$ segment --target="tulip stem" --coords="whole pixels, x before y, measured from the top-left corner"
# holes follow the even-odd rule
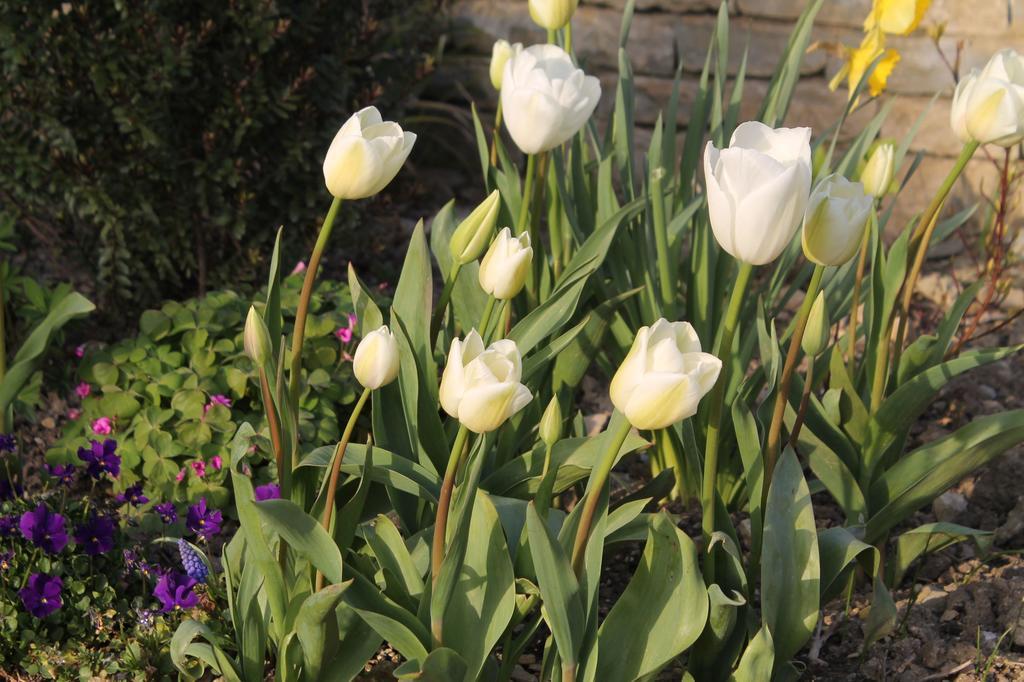
[[[462,262],[454,261],[449,271],[436,307],[433,313],[430,329],[431,348],[435,343],[449,303],[450,301],[453,289],[462,267]]]
[[[478,332],[486,344],[487,339],[487,330],[492,317],[497,299],[492,295],[490,295],[485,306],[481,319]]]
[[[595,512],[604,488],[619,451],[629,434],[632,427],[629,421],[623,417],[617,431],[613,432],[605,432],[607,447],[596,471],[592,471],[589,488],[589,492],[585,496],[572,552],[572,570],[577,577],[581,577],[585,556],[586,547],[593,523]]]
[[[530,205],[533,192],[534,178],[536,174],[536,156],[533,154],[528,154],[523,188],[519,213],[517,221],[516,232],[513,236],[517,236],[527,230],[530,210]]]
[[[796,323],[787,354],[776,396],[773,414],[764,450],[765,457],[762,490],[762,509],[765,508],[774,468],[779,454],[784,413],[788,401],[790,386],[801,348],[801,342],[813,303],[818,293],[825,266],[816,264],[808,288],[797,314]]]
[[[808,362],[800,404],[789,440],[789,446],[795,448],[797,444],[799,434],[805,421],[808,404],[814,378],[814,358],[808,358]]]
[[[919,221],[911,241],[911,247],[914,252],[914,260],[909,273],[904,282],[902,301],[899,313],[900,318],[894,347],[892,367],[894,373],[898,371],[914,289],[925,259],[930,241],[936,227],[940,211],[954,184],[979,146],[978,142],[972,141],[965,144],[957,160]]]
[[[722,360],[722,369],[710,396],[701,500],[702,504],[702,528],[705,540],[709,539],[715,528],[715,492],[718,463],[718,452],[721,433],[721,422],[726,390],[730,380],[731,359],[733,340],[742,304],[754,266],[747,263],[741,263],[729,301],[718,346],[713,353]]]
[[[298,305],[293,333],[289,383],[289,392],[291,400],[291,404],[297,408],[300,388],[302,350],[309,305],[322,254],[330,237],[337,214],[342,203],[341,198],[334,198],[320,231],[306,269]]]
[[[653,170],[650,175],[650,198],[652,206],[652,215],[659,275],[659,291],[661,299],[661,315],[669,320],[674,319],[675,281],[669,250],[667,226],[665,214],[664,195],[662,187],[664,169],[659,167]]]
[[[447,525],[455,479],[469,435],[469,428],[461,424],[451,451],[439,495],[436,513],[431,551],[431,572],[432,588],[436,589],[444,557]],[[431,622],[432,634],[435,641],[439,646],[442,640],[443,618]]]
[[[871,241],[871,236],[877,224],[877,215],[874,209],[870,213],[868,229],[865,230],[860,248],[853,289],[853,294],[849,316],[850,320],[847,330],[848,372],[852,383],[856,384],[856,347],[858,318],[863,278],[866,270],[867,254]]]
[[[354,407],[347,423],[341,439],[338,443],[332,458],[321,524],[325,531],[329,533],[335,504],[336,491],[340,474],[340,468],[349,442],[360,414],[373,391],[367,387],[363,391]],[[318,570],[316,574],[316,586],[315,591],[319,591],[323,588],[324,580],[324,575]]]
[[[286,476],[283,454],[283,442],[279,417],[265,369],[260,366],[259,373],[261,395],[266,415],[277,469],[277,473],[282,490],[282,496],[286,498],[290,497],[290,476]]]
[[[499,96],[496,109],[490,151],[490,162],[492,167],[497,167],[497,145],[503,118],[503,113],[502,104],[499,92]]]

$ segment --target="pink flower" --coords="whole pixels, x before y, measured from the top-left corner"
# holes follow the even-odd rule
[[[76,346],[73,352],[76,358],[80,358],[84,357],[85,349],[85,344],[80,345]]]
[[[204,461],[200,460],[195,460],[189,463],[189,465],[193,470],[197,477],[202,478],[205,476],[206,470],[206,465]]]
[[[227,396],[220,394],[215,394],[210,396],[210,402],[204,406],[204,415],[215,405],[222,405],[228,408],[232,407],[232,401]]]
[[[342,327],[343,328],[338,328],[335,332],[335,336],[343,343],[347,343],[351,342],[352,338],[353,332],[351,327],[346,328]]]
[[[180,483],[185,479],[187,472],[187,468],[181,468],[175,477],[175,480]]]
[[[218,471],[222,469],[223,463],[223,459],[218,455],[216,455],[211,458],[209,462],[213,469]]]
[[[78,419],[81,415],[81,410],[77,408],[69,408],[67,415],[67,419],[72,421]]]
[[[108,417],[103,416],[97,419],[92,422],[91,427],[94,433],[102,435],[106,435],[112,433],[112,420]]]
[[[306,263],[300,259],[295,265],[293,269],[290,274],[293,275],[304,273],[306,269]]]
[[[91,387],[89,383],[85,382],[81,382],[76,386],[75,391],[76,395],[81,399],[83,399],[91,394]]]
[[[357,316],[353,313],[348,313],[348,320],[350,328],[354,328],[357,322]]]
[[[343,351],[342,354],[342,360],[347,362],[351,362],[353,360],[353,356],[347,352]]]

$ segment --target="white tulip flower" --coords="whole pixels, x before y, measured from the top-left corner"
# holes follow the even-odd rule
[[[1012,49],[1005,49],[995,54],[981,71],[974,70],[960,81],[954,93],[951,111],[951,125],[955,133],[962,142],[976,141],[981,144],[994,144],[1008,149],[1024,140],[1024,57]]]
[[[579,0],[529,0],[529,10],[532,19],[541,27],[550,30],[558,30],[565,26],[571,19],[578,5]]]
[[[489,74],[492,85],[496,90],[500,91],[502,87],[503,77],[505,65],[511,57],[520,53],[523,49],[523,43],[510,44],[507,40],[499,39],[493,44],[492,53],[489,69]]]
[[[884,197],[888,192],[893,180],[895,159],[895,149],[892,143],[886,142],[878,145],[872,153],[862,171],[860,177],[860,181],[868,194],[876,198]]]
[[[721,359],[701,351],[701,344],[693,327],[687,322],[669,322],[662,317],[649,327],[642,327],[637,333],[629,353],[613,377],[610,388],[610,396],[613,404],[635,428],[654,430],[667,427],[695,414],[701,398],[711,390],[717,380],[722,367]]]
[[[387,186],[399,171],[411,151],[416,139],[416,134],[401,129],[397,123],[383,121],[380,112],[371,105],[352,115],[335,136],[327,153],[323,167],[325,182],[330,193],[337,198],[349,200],[365,198],[377,194]]]
[[[456,339],[452,341],[446,365],[442,375],[439,393],[440,401],[444,410],[474,433],[486,433],[497,429],[509,418],[526,406],[533,399],[529,389],[520,382],[522,374],[522,360],[515,342],[507,339],[497,341],[485,350],[481,336],[472,329],[464,340]]]
[[[501,99],[503,115],[510,135],[524,154],[535,154],[555,148],[568,140],[582,128],[597,106],[601,93],[599,79],[585,74],[575,66],[567,53],[556,45],[543,44],[529,47],[514,55],[506,62],[502,80]]]
[[[704,159],[709,215],[714,235],[720,246],[738,260],[753,265],[763,265],[776,259],[790,242],[799,226],[807,203],[812,175],[810,145],[811,130],[807,128],[785,128],[773,129],[763,123],[750,121],[740,124],[733,133],[729,148],[718,150],[711,141],[706,144]]]
[[[356,378],[363,387],[372,390],[377,389],[394,381],[398,377],[400,362],[399,349],[396,338],[386,325],[381,327],[367,334],[359,343],[353,358],[353,371]]]
[[[509,228],[505,227],[499,233],[490,246],[481,263],[479,270],[479,282],[484,291],[500,300],[507,300],[515,297],[523,287],[530,271],[533,255],[529,233],[524,232],[514,239]]]
[[[863,236],[868,216],[873,204],[873,198],[865,193],[862,184],[853,182],[838,174],[832,174],[821,180],[812,193],[806,210],[802,238],[803,250],[808,259],[820,265],[837,266],[844,264],[858,252]]]

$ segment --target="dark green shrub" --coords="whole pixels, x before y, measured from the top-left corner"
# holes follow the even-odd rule
[[[259,279],[265,268],[252,265],[270,251],[276,227],[286,223],[311,234],[329,202],[320,171],[323,156],[340,124],[357,108],[372,102],[391,113],[429,66],[427,55],[436,47],[437,0],[237,0],[229,3],[168,0],[37,2],[0,0],[0,144],[5,158],[0,167],[0,212],[13,212],[56,257],[82,259],[78,266],[95,272],[102,299],[142,307],[166,298]],[[305,253],[302,238],[288,241]]]
[[[49,462],[77,462],[76,451],[91,438],[116,438],[123,463],[118,489],[143,479],[146,493],[153,500],[195,500],[204,496],[220,507],[227,502],[228,491],[222,484],[226,473],[215,464],[214,457],[228,458],[227,446],[239,424],[248,421],[259,431],[265,426],[257,374],[244,352],[242,337],[249,301],[226,289],[184,302],[167,302],[159,310],[147,310],[141,315],[139,336],[87,352],[79,369],[80,380],[89,386],[89,395],[82,400],[81,416],[65,426],[60,440],[46,453]],[[303,357],[307,381],[300,398],[300,436],[304,442],[333,442],[339,439],[339,420],[345,417],[343,406],[355,401],[357,387],[345,353],[354,352],[356,338],[346,343],[335,335],[337,330],[350,327],[351,302],[347,284],[321,280],[311,302]],[[289,332],[303,277],[296,275],[283,279],[282,306]],[[95,420],[106,417],[111,421],[111,435],[95,431]],[[203,475],[197,476],[192,466],[202,461]],[[231,405],[218,404],[215,395],[229,398]],[[261,461],[271,463],[269,451]]]

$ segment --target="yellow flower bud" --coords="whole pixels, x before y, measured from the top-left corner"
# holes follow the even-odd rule
[[[487,247],[496,223],[500,206],[500,194],[496,189],[462,221],[453,233],[449,242],[449,248],[452,258],[455,262],[463,265],[478,258]]]
[[[244,349],[249,358],[258,365],[262,366],[268,361],[271,351],[271,343],[265,322],[253,306],[251,306],[248,313],[245,324],[243,338]]]
[[[492,85],[496,90],[500,91],[502,86],[505,65],[511,57],[520,53],[523,49],[523,43],[510,44],[507,40],[499,39],[494,44],[492,50],[492,55],[489,70],[489,74]]]
[[[839,266],[848,261],[858,250],[872,205],[872,199],[865,194],[861,185],[850,181],[838,174],[833,174],[823,179],[812,193],[806,209],[802,238],[803,250],[808,259],[819,265]]]
[[[559,402],[556,395],[550,401],[543,414],[539,426],[539,434],[542,441],[549,447],[553,446],[561,438],[562,424],[562,414]]]
[[[861,172],[860,181],[864,188],[866,193],[876,198],[880,198],[887,194],[893,179],[895,158],[895,149],[892,143],[887,142],[877,145]]]
[[[578,0],[529,0],[529,8],[532,19],[541,27],[550,30],[556,30],[565,26],[571,19],[578,5]]]
[[[805,354],[812,358],[820,355],[827,348],[830,337],[830,325],[824,299],[824,294],[820,290],[811,308],[803,336],[801,340],[801,346]]]

